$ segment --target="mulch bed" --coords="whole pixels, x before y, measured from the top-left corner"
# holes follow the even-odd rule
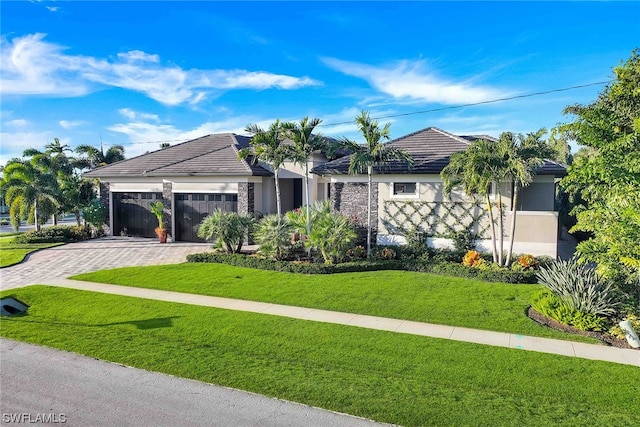
[[[611,346],[628,349],[633,349],[626,340],[622,340],[603,332],[585,331],[561,323],[553,319],[547,317],[541,314],[531,307],[530,306],[527,312],[528,317],[538,323],[556,330],[569,333],[598,339],[605,344]]]

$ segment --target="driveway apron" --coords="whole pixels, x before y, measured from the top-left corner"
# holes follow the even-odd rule
[[[98,239],[68,244],[31,253],[21,264],[0,269],[0,290],[6,290],[39,283],[43,284],[56,279],[62,279],[76,274],[106,269],[130,266],[139,266],[180,263],[185,262],[188,254],[207,251],[212,245],[208,243],[178,242],[161,244],[155,239],[119,237],[107,237]]]

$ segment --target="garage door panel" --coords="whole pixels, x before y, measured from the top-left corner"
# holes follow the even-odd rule
[[[155,237],[155,229],[157,226],[157,219],[150,209],[150,205],[155,202],[162,199],[162,193],[113,193],[114,211],[114,235],[120,235],[118,234],[140,237]]]
[[[176,240],[202,242],[205,241],[197,237],[197,231],[202,220],[214,212],[218,209],[229,212],[237,212],[237,194],[215,194],[193,193],[177,193],[175,197],[176,221]]]

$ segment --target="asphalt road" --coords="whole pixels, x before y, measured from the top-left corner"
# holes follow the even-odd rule
[[[367,420],[246,392],[123,366],[57,350],[0,338],[0,423],[32,424],[47,420],[52,424],[75,426],[317,426],[353,427],[382,425]]]

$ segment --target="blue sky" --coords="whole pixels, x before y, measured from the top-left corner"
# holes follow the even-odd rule
[[[358,138],[352,120],[363,109],[391,124],[392,139],[432,125],[456,134],[485,134],[497,136],[503,131],[528,132],[570,120],[561,113],[567,105],[594,101],[602,85],[506,101],[416,114],[420,112],[611,80],[613,68],[640,45],[640,2],[255,2],[124,2],[2,1],[0,8],[1,53],[0,160],[2,164],[29,147],[42,149],[56,137],[69,146],[123,144],[129,157],[159,148],[160,141],[174,143],[213,133],[230,132],[242,133],[245,126],[254,122],[267,127],[274,119],[295,120],[308,116],[324,119],[320,131],[328,136]]]

